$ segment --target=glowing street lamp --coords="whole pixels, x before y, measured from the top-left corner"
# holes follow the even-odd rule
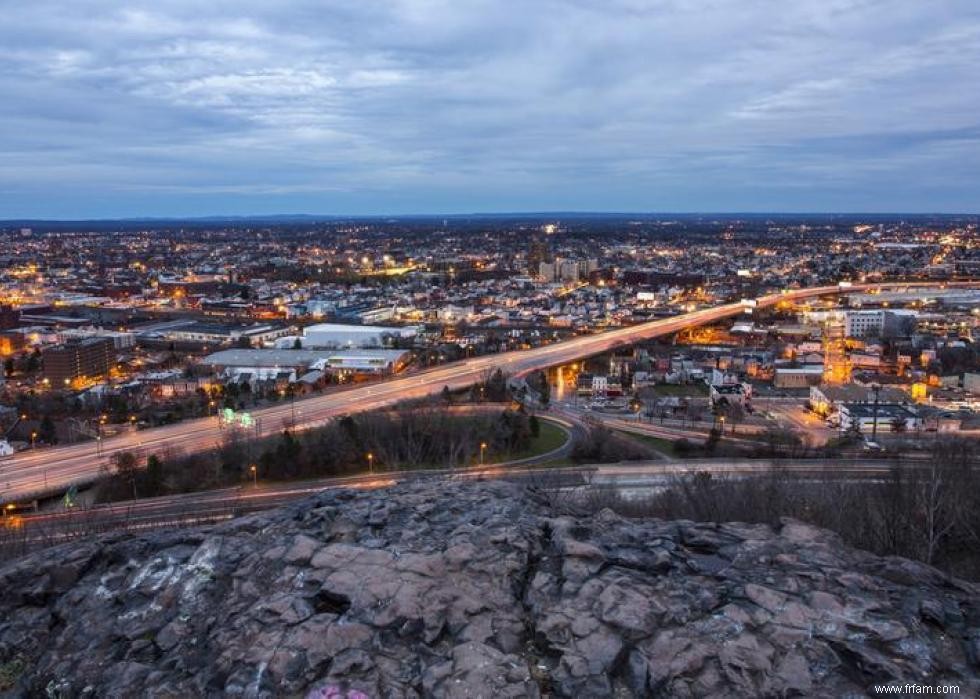
[[[253,485],[257,490],[257,467],[255,464],[251,464],[249,469],[252,475],[253,479]]]
[[[373,463],[374,457],[373,453],[369,452],[366,455],[369,467],[369,472],[373,474]]]
[[[38,435],[36,431],[32,431],[31,434],[31,448],[34,449],[35,445],[36,439]]]
[[[480,442],[480,465],[484,465],[484,457],[485,451],[488,446],[486,442]]]

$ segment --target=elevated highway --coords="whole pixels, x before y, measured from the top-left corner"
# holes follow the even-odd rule
[[[509,375],[520,375],[607,352],[617,347],[651,339],[737,315],[749,308],[766,308],[783,301],[798,301],[828,295],[889,288],[936,287],[937,284],[880,283],[803,288],[768,295],[749,301],[731,303],[597,334],[578,337],[556,344],[524,351],[513,351],[450,363],[404,377],[297,401],[294,405],[284,403],[254,411],[255,425],[249,433],[256,437],[278,433],[286,424],[301,429],[316,426],[341,415],[367,411],[439,393],[445,387],[452,389],[465,387],[483,379],[488,371],[499,368]],[[201,418],[161,427],[125,433],[98,443],[92,442],[26,451],[0,461],[0,504],[21,501],[61,493],[72,485],[79,486],[93,482],[108,465],[112,454],[122,451],[134,451],[145,455],[169,448],[190,452],[211,449],[221,441],[217,418]]]

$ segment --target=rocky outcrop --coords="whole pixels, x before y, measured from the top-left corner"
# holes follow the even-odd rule
[[[977,587],[908,560],[878,557],[845,547],[834,535],[789,520],[775,530],[767,526],[626,520],[606,510],[593,517],[558,516],[536,492],[506,483],[449,484],[440,481],[400,485],[389,490],[328,492],[288,507],[203,529],[156,532],[133,538],[109,537],[48,550],[0,568],[0,680],[11,695],[64,697],[333,696],[379,697],[828,696],[868,694],[876,683],[957,684],[963,697],[980,690],[980,598]]]

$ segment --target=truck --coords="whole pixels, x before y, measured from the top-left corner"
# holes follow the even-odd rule
[[[10,457],[15,453],[14,449],[6,439],[0,438],[0,458]]]

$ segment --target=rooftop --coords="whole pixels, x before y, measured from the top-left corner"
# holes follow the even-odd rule
[[[357,359],[374,360],[381,360],[385,362],[395,362],[407,353],[403,350],[386,350],[360,349],[336,351],[332,350],[259,349],[229,349],[214,353],[203,359],[202,363],[209,366],[287,367],[298,366],[308,366],[322,360],[336,360],[341,359],[349,361]]]

